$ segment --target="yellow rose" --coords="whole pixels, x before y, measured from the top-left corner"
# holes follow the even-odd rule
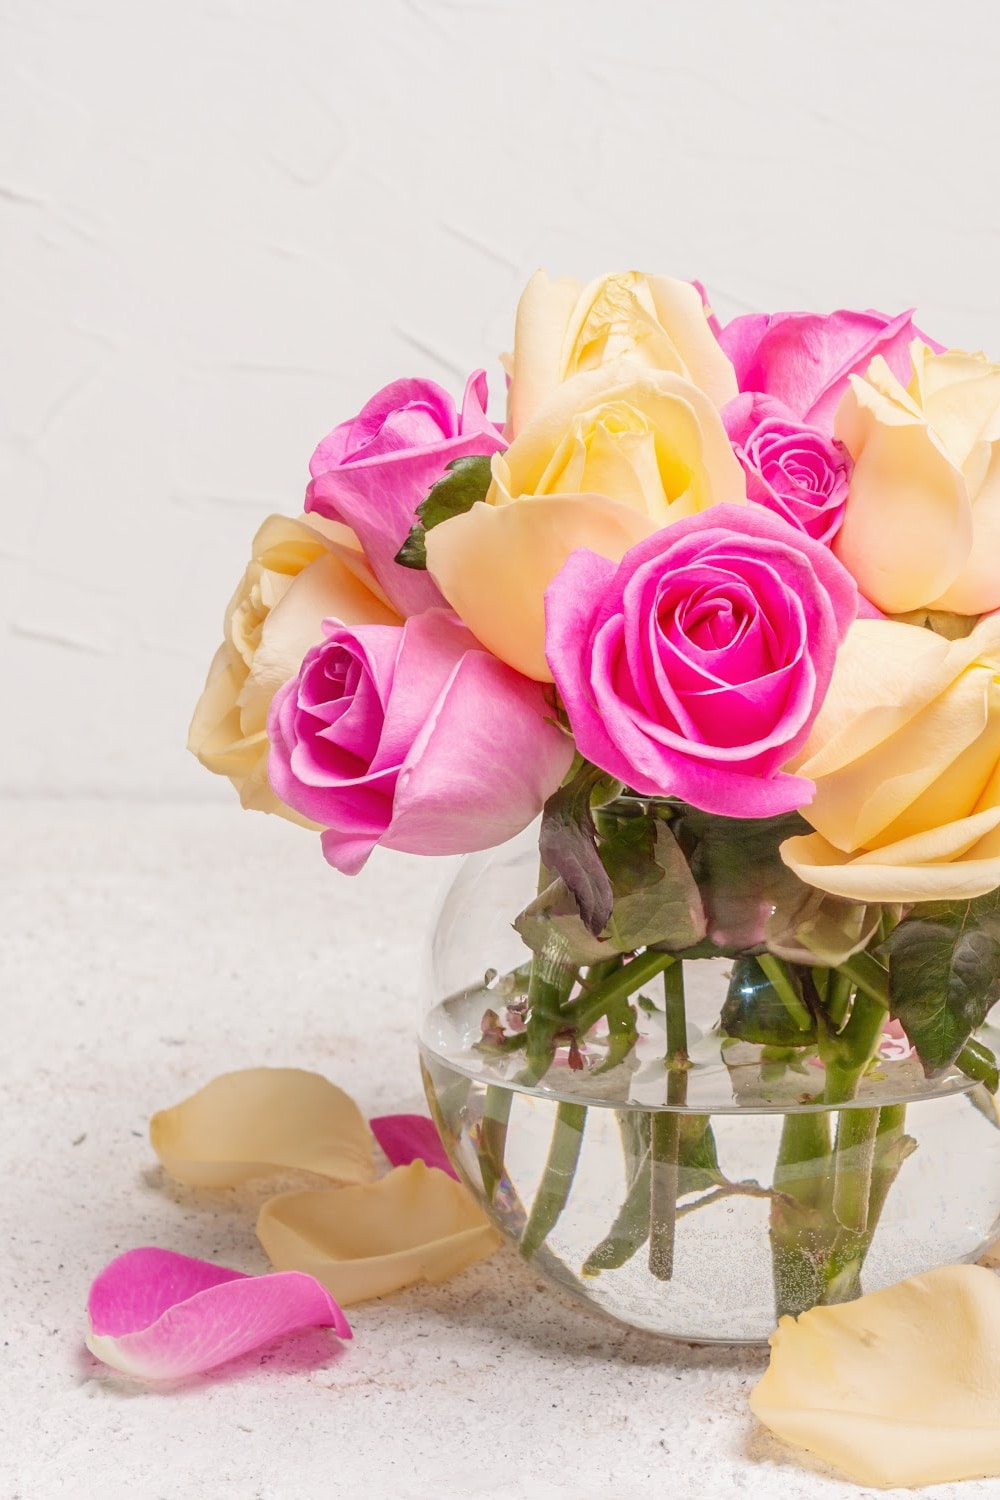
[[[190,726],[187,746],[208,770],[230,777],[245,807],[279,813],[295,821],[303,821],[274,796],[266,775],[268,745],[265,720],[276,688],[295,675],[308,649],[322,639],[322,620],[333,616],[348,624],[400,623],[367,566],[355,535],[348,528],[314,515],[302,520],[272,514],[254,536],[251,559],[225,613],[224,640],[214,658]]]
[[[427,567],[445,598],[489,650],[531,678],[552,680],[544,655],[544,591],[573,551],[585,547],[617,562],[632,545],[670,523],[723,501],[746,502],[745,478],[726,435],[719,413],[707,395],[679,374],[651,370],[624,360],[562,383],[506,451],[492,458],[493,481],[485,500],[427,533]]]
[[[974,615],[1000,607],[1000,367],[983,356],[954,350],[937,356],[918,340],[911,345],[913,376],[906,389],[896,380],[882,356],[874,358],[864,379],[853,375],[835,417],[835,433],[852,455],[854,466],[843,525],[834,543],[835,553],[855,577],[863,593],[886,613],[899,614],[924,608]]]
[[[888,620],[856,620],[839,652],[831,685],[804,749],[789,769],[816,782],[816,799],[801,811],[817,832],[785,841],[781,858],[806,882],[851,901],[900,903],[974,897],[1000,886],[1000,615],[985,616],[968,636],[951,642],[927,629]]]
[[[594,370],[625,356],[646,368],[678,373],[705,391],[718,407],[738,394],[734,370],[711,331],[701,297],[692,284],[669,277],[630,272],[601,277],[586,286],[571,277],[552,280],[540,270],[530,280],[520,300],[516,317],[514,351],[505,361],[511,381],[508,397],[508,435],[517,435],[560,384],[578,373]]]

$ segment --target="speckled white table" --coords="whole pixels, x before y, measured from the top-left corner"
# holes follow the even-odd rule
[[[2,994],[3,1330],[1,1500],[100,1496],[104,1500],[382,1500],[638,1500],[659,1495],[675,1500],[832,1500],[871,1494],[780,1448],[750,1417],[745,1396],[765,1364],[763,1353],[675,1345],[632,1334],[554,1296],[513,1253],[502,1251],[449,1283],[351,1309],[356,1339],[342,1348],[327,1332],[311,1332],[185,1387],[161,1394],[124,1382],[91,1359],[82,1345],[86,1288],[99,1267],[125,1248],[150,1242],[253,1272],[267,1268],[252,1231],[257,1195],[188,1192],[165,1180],[146,1141],[147,1117],[222,1071],[259,1063],[317,1068],[353,1093],[367,1113],[423,1108],[413,1038],[418,956],[443,871],[424,861],[383,855],[353,882],[329,872],[308,834],[225,806],[0,802],[4,857],[0,881],[0,990]],[[936,1487],[938,1500],[997,1500],[1000,1480]]]

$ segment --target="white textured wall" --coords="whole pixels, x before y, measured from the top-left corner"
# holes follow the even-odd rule
[[[507,342],[519,286],[535,266],[582,275],[633,265],[703,278],[723,315],[761,306],[919,305],[925,327],[944,341],[1000,352],[1000,214],[996,186],[998,24],[992,4],[707,0],[637,4],[563,0],[0,0],[0,495],[0,620],[3,678],[0,790],[218,796],[220,791],[182,751],[187,719],[253,528],[271,508],[297,508],[313,443],[390,377],[425,372],[458,390],[470,366],[491,362]]]

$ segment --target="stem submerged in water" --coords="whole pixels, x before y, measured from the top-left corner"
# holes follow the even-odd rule
[[[680,1111],[686,1102],[688,1062],[683,963],[679,960],[665,970],[663,978],[666,1019],[667,1103],[670,1109],[655,1112],[651,1118],[649,1250],[649,1269],[658,1280],[670,1280],[673,1276],[682,1117]]]

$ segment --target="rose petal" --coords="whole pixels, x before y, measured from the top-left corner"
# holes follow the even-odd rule
[[[399,1114],[373,1118],[368,1123],[381,1149],[393,1167],[402,1166],[420,1160],[430,1167],[437,1168],[458,1181],[458,1176],[448,1157],[434,1122],[427,1117],[411,1114]]]
[[[371,1134],[353,1099],[318,1073],[292,1068],[255,1068],[223,1074],[179,1104],[155,1114],[149,1124],[152,1145],[169,1175],[190,1186],[219,1188],[288,1169],[310,1171],[343,1183],[366,1183],[374,1177]]]
[[[367,1186],[289,1193],[266,1202],[258,1218],[257,1235],[271,1262],[279,1269],[302,1269],[323,1283],[343,1306],[380,1296],[420,1282],[438,1283],[495,1251],[501,1238],[459,1183],[418,1160],[396,1168],[379,1181]]]
[[[351,1338],[350,1324],[332,1297],[314,1278],[292,1270],[256,1277],[167,1250],[145,1247],[129,1251],[113,1260],[95,1279],[88,1298],[90,1332],[85,1341],[94,1356],[119,1371],[139,1379],[155,1381],[176,1380],[208,1370],[279,1338],[312,1327],[332,1327],[341,1338]]]
[[[840,1306],[814,1308],[796,1319],[783,1317],[771,1339],[770,1368],[749,1396],[755,1415],[782,1440],[805,1449],[838,1466],[861,1485],[912,1486],[1000,1474],[1000,1279],[982,1267],[964,1265],[940,1268]]]

